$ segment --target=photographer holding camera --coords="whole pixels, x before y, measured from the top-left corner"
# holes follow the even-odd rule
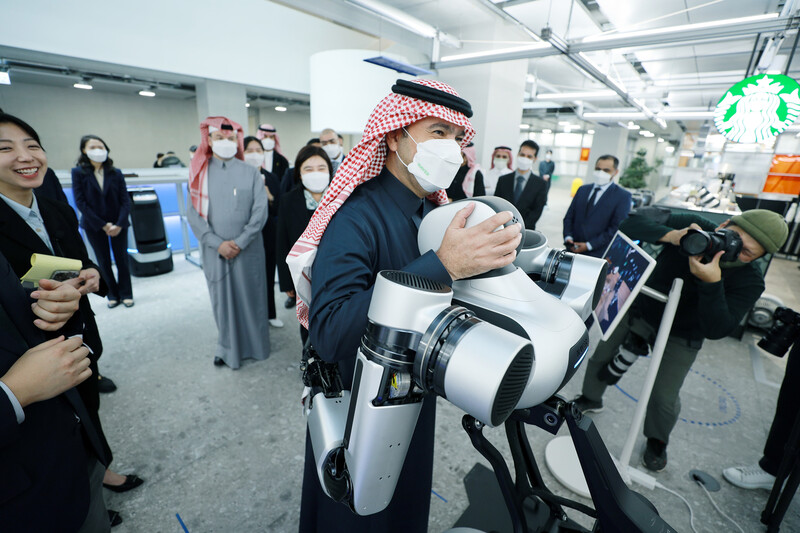
[[[733,217],[719,226],[696,214],[673,214],[660,208],[645,208],[633,213],[618,228],[632,239],[667,245],[660,254],[647,286],[664,294],[669,292],[673,279],[680,276],[684,281],[683,291],[648,405],[644,425],[647,444],[643,459],[644,466],[654,472],[666,468],[668,439],[680,413],[680,388],[705,339],[719,339],[731,334],[765,289],[762,275],[752,262],[768,253],[775,253],[787,239],[788,228],[782,217],[770,211],[755,209]],[[603,408],[602,397],[606,387],[615,383],[639,355],[646,355],[655,338],[665,304],[649,298],[635,300],[628,314],[607,341],[601,342],[588,362],[581,395],[574,401],[583,412],[599,412]]]

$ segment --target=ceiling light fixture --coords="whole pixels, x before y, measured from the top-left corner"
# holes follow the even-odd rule
[[[675,151],[675,147],[671,145],[665,147],[665,152],[669,153],[673,153]]]
[[[662,34],[676,33],[690,30],[694,31],[698,30],[721,27],[750,22],[756,22],[769,20],[779,17],[779,12],[759,15],[726,19],[699,23],[689,24],[653,29],[647,29],[628,32],[618,32],[618,31],[603,33],[586,37],[580,40],[580,43],[600,42],[623,37],[628,38],[651,35],[655,32]]]
[[[284,106],[276,106],[274,109],[279,112],[286,112],[287,110],[288,109]]]
[[[0,85],[11,85],[11,79],[10,81],[9,71],[8,67],[4,66],[4,60],[0,60]]]
[[[138,94],[141,96],[148,97],[155,97],[156,95],[155,90],[155,86],[151,86],[147,89],[139,90]]]
[[[556,101],[589,99],[606,98],[618,98],[617,92],[610,90],[585,91],[581,91],[557,93],[540,93],[536,95],[536,98],[540,100],[547,100]]]
[[[714,117],[714,112],[710,111],[662,111],[656,115],[656,119],[667,120],[695,120],[710,119]],[[586,119],[602,119],[633,120],[647,120],[648,118],[644,113],[632,111],[633,112],[586,112],[581,116]]]
[[[484,57],[503,53],[526,52],[538,50],[543,50],[551,48],[551,45],[547,43],[532,43],[534,44],[524,46],[490,50],[477,52],[458,54],[441,57],[440,62],[446,62]]]
[[[520,124],[520,129],[527,130],[529,130],[531,126],[527,124]]]
[[[542,132],[544,134],[551,134],[552,132],[552,130],[550,129],[543,129]]]
[[[82,82],[77,82],[73,84],[73,87],[78,89],[87,90],[91,90],[94,88],[93,87],[90,83],[90,79],[85,78],[80,81]]]
[[[592,135],[596,134],[594,129],[589,129],[588,131],[587,129],[587,134]]]

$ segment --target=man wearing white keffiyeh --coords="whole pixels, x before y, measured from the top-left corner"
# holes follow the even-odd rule
[[[447,284],[512,263],[521,235],[519,225],[492,231],[512,218],[509,212],[499,214],[471,228],[463,227],[474,206],[465,207],[455,216],[438,251],[419,255],[416,232],[421,218],[438,204],[447,202],[444,192],[461,164],[460,145],[466,145],[475,134],[468,119],[472,109],[450,86],[430,80],[398,81],[390,95],[380,102],[370,117],[361,140],[339,168],[310,224],[287,257],[298,293],[298,318],[310,327],[310,340],[323,360],[338,362],[343,381],[349,389],[353,374],[357,348],[367,323],[367,312],[376,275],[380,270],[393,269],[416,273]],[[300,532],[426,532],[431,490],[435,397],[425,398],[422,410],[392,502],[384,512],[365,517],[357,516],[322,493],[307,437]]]

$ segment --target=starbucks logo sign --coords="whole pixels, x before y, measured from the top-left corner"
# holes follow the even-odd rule
[[[746,78],[729,89],[716,106],[714,118],[718,131],[729,140],[740,143],[757,143],[778,135],[794,122],[800,113],[800,84],[788,76],[779,75],[762,74]]]

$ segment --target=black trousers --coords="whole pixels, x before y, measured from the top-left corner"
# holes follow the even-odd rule
[[[764,449],[764,454],[759,463],[762,469],[771,474],[776,476],[785,451],[784,449],[790,436],[795,420],[800,414],[800,395],[797,391],[800,386],[800,339],[796,339],[793,347],[788,356],[789,357],[782,385],[780,390],[774,417]]]
[[[127,228],[123,228],[119,235],[110,238],[103,230],[91,230],[83,228],[88,240],[95,253],[101,275],[109,287],[108,296],[109,300],[133,299],[129,262],[127,250],[128,244]],[[118,270],[118,280],[114,278],[110,250],[113,250],[114,259]]]
[[[265,255],[267,284],[268,319],[272,319],[276,318],[275,294],[275,276],[277,255],[276,251],[277,231],[277,222],[273,217],[269,217],[262,231],[262,238],[265,251]]]

